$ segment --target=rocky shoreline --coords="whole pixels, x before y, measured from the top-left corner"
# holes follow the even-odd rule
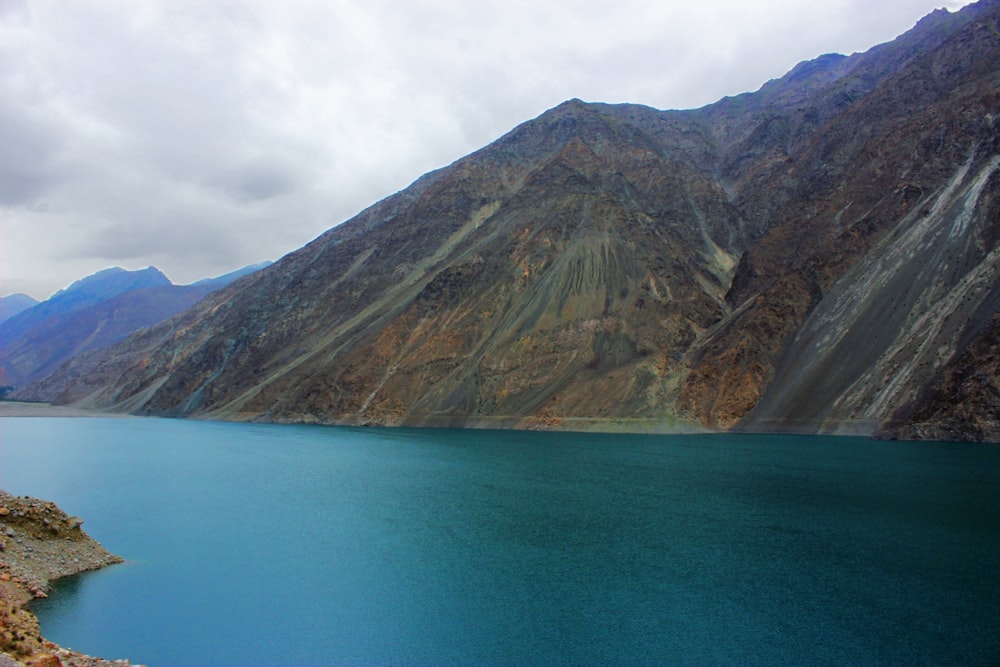
[[[81,529],[83,521],[78,517],[68,515],[51,502],[27,497],[13,496],[0,489],[0,667],[122,667],[132,664],[127,660],[107,660],[84,655],[45,640],[41,635],[37,618],[25,607],[31,600],[48,596],[50,583],[56,579],[123,562],[121,558],[109,552]]]

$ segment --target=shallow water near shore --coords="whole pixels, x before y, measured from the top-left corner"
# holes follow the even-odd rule
[[[723,435],[649,436],[493,431],[364,429],[233,424],[173,420],[0,418],[0,489],[49,499],[85,519],[84,529],[129,563],[62,581],[50,599],[33,605],[47,638],[82,652],[158,665],[384,664],[996,664],[1000,657],[1000,447],[974,444],[880,442],[857,438]]]

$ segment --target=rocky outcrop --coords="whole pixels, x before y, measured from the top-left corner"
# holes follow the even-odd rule
[[[109,661],[84,655],[64,649],[42,638],[36,617],[24,606],[32,599],[47,596],[50,582],[56,579],[122,562],[121,558],[108,552],[81,529],[82,518],[67,515],[53,503],[26,497],[17,497],[0,490],[0,665],[20,666],[67,665],[94,667],[122,667],[131,663],[127,661]]]
[[[662,111],[640,106],[565,102],[466,158],[424,177],[263,271],[178,316],[101,353],[83,355],[18,397],[147,414],[329,423],[588,428],[780,430],[871,433],[882,425],[942,414],[952,370],[995,313],[1000,91],[1000,2],[985,0],[956,13],[936,12],[895,41],[852,56],[823,55],[756,91],[691,111]]]

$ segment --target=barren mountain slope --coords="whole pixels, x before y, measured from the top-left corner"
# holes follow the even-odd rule
[[[639,106],[566,102],[466,158],[426,176],[263,271],[205,300],[195,308],[99,354],[85,355],[19,395],[144,413],[337,423],[606,427],[626,421],[640,428],[695,426],[811,430],[853,425],[868,433],[934,380],[991,318],[997,181],[1000,39],[998,2],[990,0],[955,13],[935,12],[898,40],[855,56],[824,56],[753,92],[693,111],[661,111]],[[887,394],[877,386],[905,356],[924,370],[900,374]],[[930,344],[926,316],[937,319]]]

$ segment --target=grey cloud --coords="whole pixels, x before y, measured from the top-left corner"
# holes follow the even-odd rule
[[[52,254],[55,258],[69,261],[75,258],[87,258],[96,266],[120,265],[129,268],[140,268],[151,264],[159,267],[177,283],[192,282],[246,264],[241,258],[247,251],[241,237],[245,233],[253,233],[239,218],[225,218],[222,224],[203,213],[204,217],[192,217],[198,209],[207,210],[211,208],[195,206],[188,210],[178,207],[165,208],[127,221],[89,222],[89,234],[77,241],[72,249],[62,248]]]
[[[21,206],[34,204],[52,183],[52,174],[35,164],[14,159],[0,158],[0,205]],[[0,145],[8,146],[2,137],[0,137]]]
[[[236,230],[224,230],[203,220],[175,218],[170,213],[157,218],[132,221],[128,224],[114,223],[95,230],[77,250],[80,254],[108,261],[121,260],[128,261],[156,255],[167,256],[178,253],[197,259],[228,259],[231,254],[230,249],[239,245],[235,242]],[[184,228],[185,234],[176,234],[178,227]]]
[[[0,19],[8,21],[14,21],[27,22],[30,18],[30,12],[27,0],[6,0],[0,3]]]
[[[294,191],[296,184],[293,175],[295,170],[280,162],[257,161],[244,164],[227,171],[213,180],[219,187],[241,201],[250,202],[260,201],[287,194]]]
[[[663,108],[695,106],[754,88],[821,52],[863,49],[903,31],[935,5],[935,0],[833,0],[819,5],[781,1],[683,3],[509,0],[402,2],[393,0],[188,2],[103,0],[81,3],[2,0],[0,6],[0,228],[3,238],[0,293],[19,276],[35,276],[36,297],[110,264],[158,266],[175,280],[196,280],[291,251],[375,201],[495,139],[518,124],[571,97],[608,102],[630,101]]]
[[[0,96],[0,173],[0,205],[24,206],[34,203],[45,191],[59,182],[64,175],[58,163],[59,156],[68,135],[64,128],[49,120],[45,109],[16,98]]]

